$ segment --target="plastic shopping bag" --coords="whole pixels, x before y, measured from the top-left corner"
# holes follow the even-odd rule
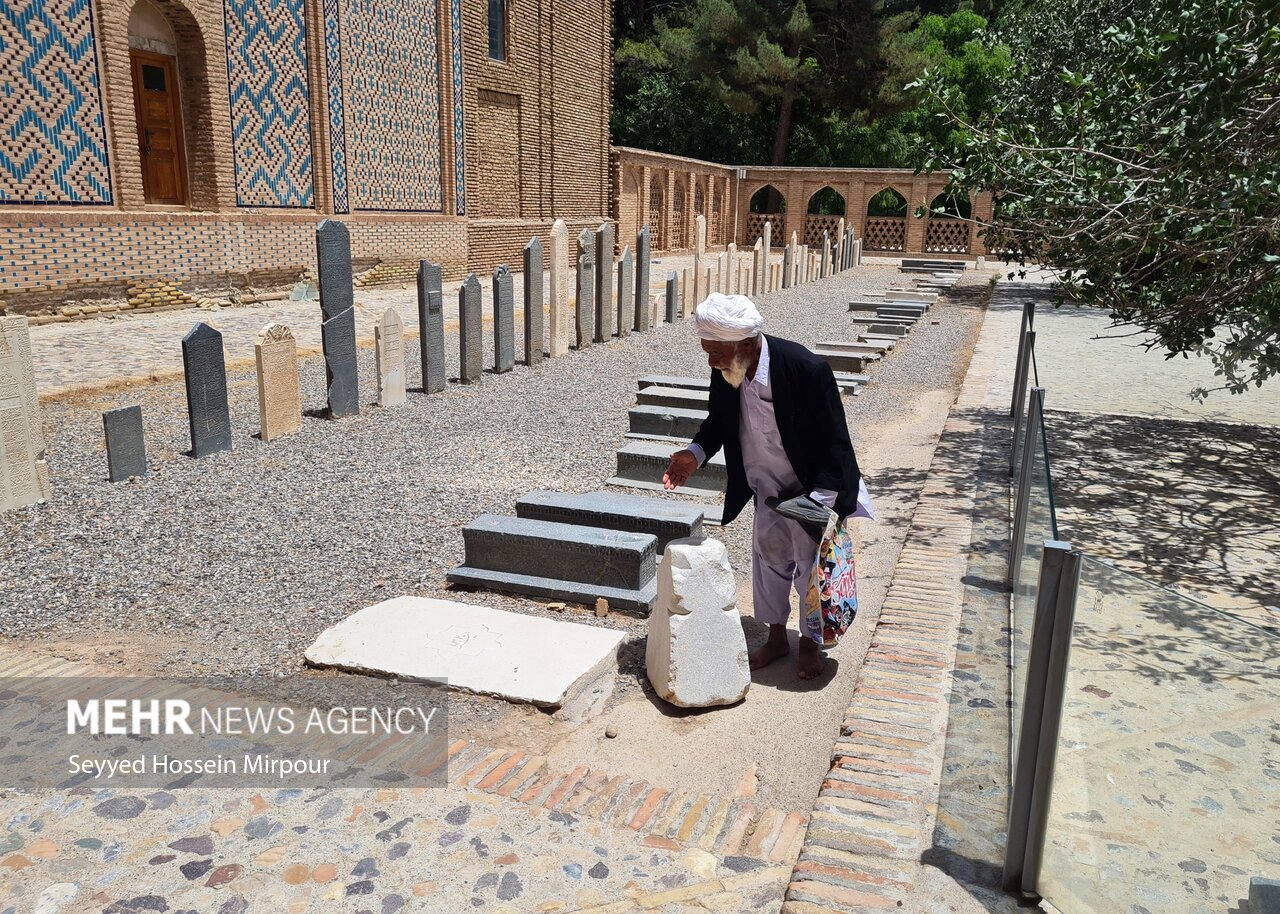
[[[829,522],[819,546],[814,566],[811,572],[804,607],[804,626],[809,636],[825,647],[834,647],[852,623],[857,611],[857,591],[854,543],[847,527],[848,519],[838,520],[833,516]]]

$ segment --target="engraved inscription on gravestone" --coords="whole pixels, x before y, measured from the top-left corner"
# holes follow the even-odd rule
[[[635,285],[635,320],[632,328],[639,333],[650,329],[653,322],[649,313],[650,291],[651,237],[649,228],[646,224],[640,231],[637,242],[637,255]]]
[[[568,302],[569,264],[569,244],[567,227],[562,219],[555,219],[551,232],[551,246],[549,300],[550,324],[548,346],[549,356],[553,358],[564,355],[568,351],[571,332],[569,325]]]
[[[591,232],[584,228],[579,235],[579,251],[576,287],[577,302],[576,311],[577,345],[579,349],[590,348],[594,333],[594,304],[593,300],[594,280],[593,237]]]
[[[445,388],[446,382],[443,318],[442,270],[441,265],[423,260],[420,264],[417,278],[421,368],[423,392],[428,394],[441,391]]]
[[[402,320],[396,309],[388,308],[384,312],[375,328],[375,346],[377,378],[379,389],[379,405],[385,408],[403,404],[406,399],[405,367]]]
[[[611,223],[606,222],[599,227],[595,236],[596,249],[595,256],[596,271],[594,292],[595,300],[595,320],[594,337],[595,342],[608,342],[613,335],[614,308],[613,295],[613,258],[614,238],[613,227]]]
[[[524,318],[525,364],[530,367],[538,365],[543,358],[544,320],[544,287],[543,248],[539,237],[533,236],[523,249],[524,269]]]
[[[206,323],[197,323],[182,341],[182,346],[191,443],[190,456],[198,458],[221,451],[231,450],[231,437],[225,364],[222,335]]]
[[[317,269],[320,302],[324,321],[328,320],[354,307],[352,269],[350,251],[349,233],[346,224],[326,218],[316,229]]]
[[[49,497],[50,488],[27,321],[27,317],[0,317],[0,509],[5,511],[36,503]]]
[[[459,292],[460,334],[460,380],[465,383],[470,383],[480,378],[483,370],[482,317],[481,303],[482,297],[480,282],[474,273],[470,273]]]
[[[502,263],[493,273],[492,282],[494,317],[494,344],[495,356],[494,373],[498,374],[510,372],[514,366],[515,359],[514,346],[514,315],[513,278],[507,265]]]
[[[290,329],[280,323],[269,323],[260,331],[255,346],[260,412],[260,439],[266,443],[297,431],[301,428],[301,401],[296,341]]]
[[[322,326],[322,344],[326,365],[328,414],[331,419],[359,415],[359,395],[355,333],[354,312],[352,308],[324,322]]]
[[[617,333],[620,339],[629,336],[631,329],[631,313],[633,309],[633,259],[631,249],[628,244],[624,249],[619,261],[617,285]]]
[[[680,282],[678,274],[674,271],[670,271],[666,284],[665,321],[672,324],[676,318],[677,305],[680,293],[679,286]]]
[[[147,470],[141,406],[132,406],[105,411],[103,418],[108,464],[108,477],[111,482],[123,481],[135,476],[139,477],[147,475]]]

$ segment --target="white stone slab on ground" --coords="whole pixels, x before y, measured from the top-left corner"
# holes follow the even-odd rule
[[[447,680],[451,687],[551,708],[560,707],[616,668],[618,650],[625,636],[621,631],[554,620],[440,599],[402,596],[363,609],[323,632],[304,653],[308,664],[410,680]]]

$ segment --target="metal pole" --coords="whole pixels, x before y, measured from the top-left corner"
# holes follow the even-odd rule
[[[1010,475],[1017,465],[1018,447],[1021,435],[1023,418],[1022,405],[1028,382],[1030,357],[1034,348],[1036,335],[1034,331],[1027,331],[1024,335],[1023,343],[1020,353],[1015,376],[1014,395],[1015,410],[1013,414],[1014,420],[1014,432],[1010,452]]]
[[[1058,608],[1058,593],[1064,560],[1071,547],[1064,541],[1045,540],[1030,644],[1027,658],[1021,717],[1011,775],[1012,779],[1007,823],[1008,827],[1002,882],[1005,891],[1016,892],[1021,889],[1027,850],[1027,839],[1038,761],[1038,747],[1044,707],[1046,675],[1049,665],[1053,640],[1054,618]]]
[[[1031,388],[1027,425],[1024,431],[1024,458],[1021,464],[1015,496],[1012,535],[1008,561],[1007,578],[1011,592],[1017,590],[1020,573],[1020,561],[1028,517],[1029,498],[1035,462],[1026,456],[1032,453],[1036,434],[1040,426],[1040,418],[1043,407],[1044,388]]]
[[[1025,893],[1036,893],[1041,869],[1063,706],[1076,600],[1082,564],[1082,554],[1076,549],[1065,554],[1056,592],[1056,603],[1052,633],[1052,644],[1045,679],[1044,701],[1041,712],[1039,743],[1031,806],[1029,811],[1026,841],[1026,855],[1023,866],[1022,888]]]

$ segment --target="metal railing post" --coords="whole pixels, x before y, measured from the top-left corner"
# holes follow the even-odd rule
[[[1036,335],[1034,331],[1027,331],[1024,335],[1015,377],[1014,392],[1015,409],[1013,413],[1014,422],[1013,437],[1010,450],[1010,474],[1012,474],[1017,466],[1018,448],[1023,421],[1022,403],[1026,392],[1030,370],[1030,361],[1035,342]]]
[[[1016,484],[1011,543],[1008,562],[1007,579],[1011,592],[1017,589],[1020,573],[1020,561],[1028,517],[1030,491],[1035,463],[1025,455],[1033,453],[1036,434],[1040,426],[1045,392],[1043,388],[1031,388],[1023,446],[1024,456]]]

